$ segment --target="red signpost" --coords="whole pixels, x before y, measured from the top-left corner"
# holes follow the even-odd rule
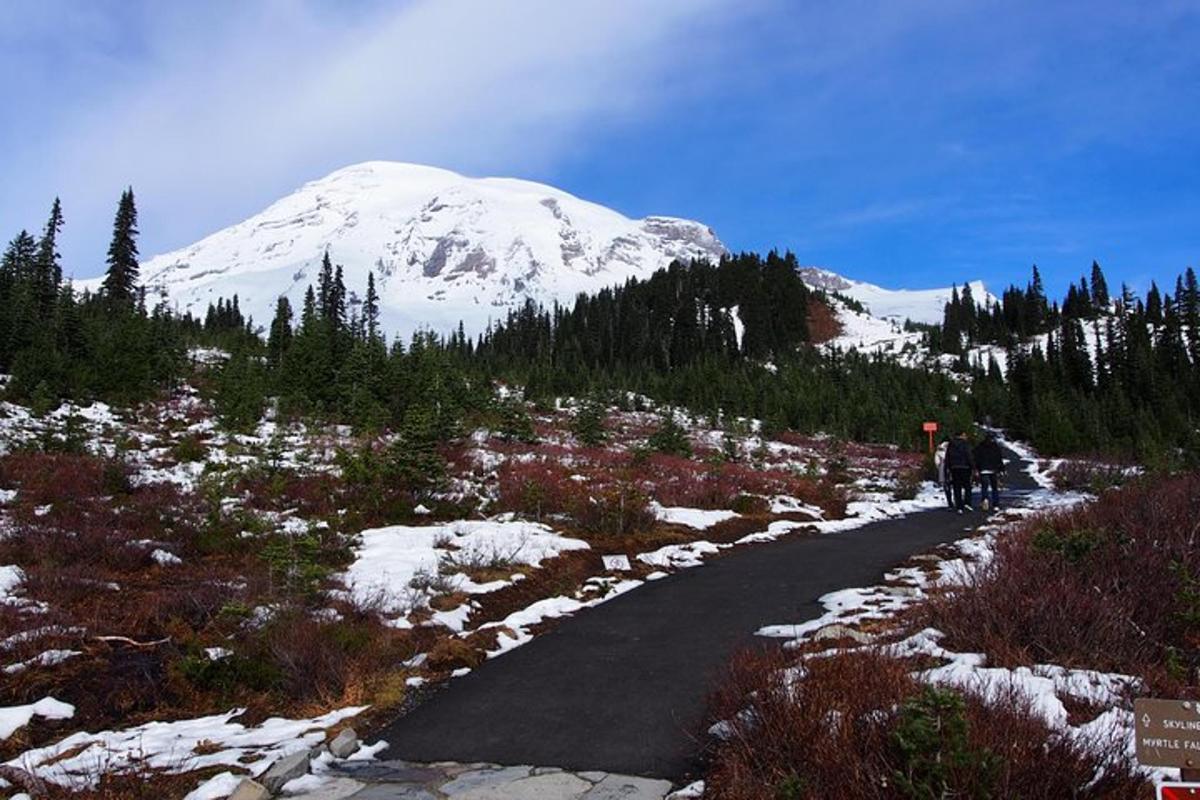
[[[1158,790],[1158,800],[1200,800],[1200,784],[1194,783],[1164,783],[1159,785]]]
[[[934,451],[934,435],[938,429],[938,422],[925,422],[923,425],[923,430],[928,433],[929,447],[929,451],[931,455]]]

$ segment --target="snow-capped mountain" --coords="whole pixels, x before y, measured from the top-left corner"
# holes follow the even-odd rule
[[[695,221],[655,216],[636,220],[546,185],[515,179],[466,177],[447,170],[409,164],[377,161],[354,165],[307,184],[251,218],[209,236],[188,247],[144,261],[140,274],[147,287],[180,310],[202,315],[210,302],[238,295],[242,311],[264,327],[270,321],[278,296],[287,295],[298,315],[306,287],[316,282],[323,253],[328,249],[335,264],[341,264],[352,304],[360,302],[373,270],[380,296],[382,324],[387,333],[407,335],[420,327],[449,332],[462,321],[468,333],[477,333],[527,300],[570,303],[579,292],[594,292],[633,277],[646,277],[675,259],[718,258],[726,251],[711,229]]]
[[[899,289],[887,289],[873,284],[848,279],[838,274],[822,268],[805,267],[800,269],[802,279],[811,287],[837,292],[861,303],[874,318],[902,323],[907,319],[923,323],[942,323],[945,305],[951,299],[952,287],[919,290]],[[983,281],[973,281],[968,284],[976,302],[986,303],[996,299],[988,293]]]

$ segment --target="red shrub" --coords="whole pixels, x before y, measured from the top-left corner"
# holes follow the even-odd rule
[[[84,455],[48,454],[19,452],[0,458],[0,485],[7,487],[16,486],[20,489],[17,501],[38,506],[56,503],[69,503],[106,493],[106,478],[109,462],[94,456]]]
[[[535,459],[526,461],[507,460],[498,469],[499,509],[518,512],[540,520],[544,516],[569,512],[581,490],[581,482],[571,479],[573,472],[557,460]]]
[[[927,606],[926,622],[948,633],[951,648],[985,652],[1003,664],[1046,662],[1134,674],[1145,677],[1159,691],[1197,695],[1187,684],[1200,658],[1200,549],[1195,548],[1196,520],[1200,518],[1200,474],[1145,482],[1106,494],[1088,507],[1037,518],[999,541],[993,562],[976,572],[965,589],[942,596]]]
[[[803,677],[785,670],[795,665],[791,657],[778,650],[745,652],[735,660],[711,704],[712,721],[722,723],[724,737],[713,750],[705,797],[733,800],[823,799],[880,800],[906,796],[898,788],[896,777],[912,773],[914,760],[899,744],[896,734],[906,717],[922,714],[920,705],[909,704],[921,691],[909,673],[910,665],[868,649],[807,660]],[[1025,700],[1014,694],[987,706],[969,696],[958,713],[966,726],[957,736],[947,731],[937,743],[939,726],[931,729],[934,747],[966,754],[966,759],[946,762],[944,773],[949,797],[1067,797],[1118,800],[1151,796],[1151,786],[1135,777],[1122,743],[1100,742],[1096,750],[1050,731]],[[989,769],[981,766],[987,759],[995,765]]]

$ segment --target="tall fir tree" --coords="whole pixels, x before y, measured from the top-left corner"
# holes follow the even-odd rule
[[[39,313],[43,320],[48,319],[54,310],[62,279],[62,268],[56,240],[63,226],[63,218],[59,199],[55,197],[49,217],[38,245],[35,266],[35,297]]]
[[[368,273],[368,281],[366,294],[362,312],[362,325],[364,334],[369,342],[380,342],[379,300],[373,271]]]
[[[137,212],[132,187],[122,193],[115,218],[112,237],[107,256],[108,269],[102,285],[102,291],[111,305],[133,306],[141,300],[138,288],[139,274],[138,251],[136,241],[137,233]]]
[[[1108,309],[1110,302],[1109,293],[1107,283],[1102,270],[1098,262],[1094,260],[1092,264],[1091,275],[1092,302],[1097,311],[1103,312]]]

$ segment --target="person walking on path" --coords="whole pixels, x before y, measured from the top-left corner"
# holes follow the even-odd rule
[[[995,434],[989,432],[984,439],[975,449],[973,454],[976,468],[979,477],[981,489],[981,502],[986,508],[988,503],[990,489],[990,509],[995,510],[999,508],[999,477],[1003,472],[1005,467],[1003,451]]]
[[[934,454],[934,464],[938,482],[943,488],[948,510],[955,511],[955,506],[952,493],[950,475],[946,465],[946,455],[950,445],[950,437],[943,437]]]
[[[949,471],[953,488],[954,504],[959,514],[969,511],[973,511],[971,504],[971,480],[974,469],[974,462],[972,450],[965,431],[960,431],[950,443],[946,455],[946,465]]]

